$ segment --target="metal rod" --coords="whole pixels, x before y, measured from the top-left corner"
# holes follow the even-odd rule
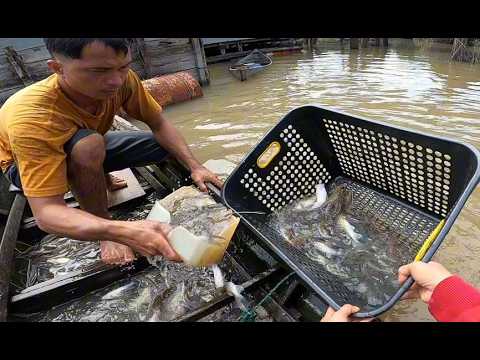
[[[267,311],[274,319],[275,321],[282,322],[297,322],[287,311],[287,310],[274,299],[270,297],[264,302],[263,306]],[[252,278],[249,274],[244,268],[233,256],[226,252],[225,257],[228,258],[234,268],[243,276],[247,279]],[[252,294],[256,301],[263,299],[267,295],[267,291],[266,291],[263,286],[256,290]]]
[[[187,322],[196,321],[233,302],[235,298],[231,295],[225,294],[215,299],[203,306],[198,309],[191,312],[183,316],[177,318],[172,321],[174,322]],[[247,281],[240,285],[244,288],[244,292],[248,292],[252,291],[262,284],[266,282],[282,271],[281,267],[274,267],[259,274]]]

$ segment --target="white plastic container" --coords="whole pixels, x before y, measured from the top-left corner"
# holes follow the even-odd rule
[[[186,264],[193,266],[209,266],[220,262],[239,223],[239,218],[232,216],[232,219],[225,229],[213,239],[203,236],[197,236],[186,229],[182,226],[177,226],[167,234],[167,238],[170,244]],[[156,201],[151,211],[147,217],[147,220],[152,220],[167,223],[171,222],[171,213],[161,205],[159,201]]]
[[[169,224],[171,221],[171,216],[169,211],[162,206],[158,200],[157,200],[151,210],[146,219],[147,220],[153,220]]]

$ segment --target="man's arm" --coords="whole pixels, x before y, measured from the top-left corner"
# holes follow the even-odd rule
[[[156,139],[160,145],[177,159],[189,168],[191,172],[192,180],[199,186],[200,190],[205,191],[207,190],[204,182],[211,182],[221,189],[222,185],[223,185],[219,178],[204,167],[196,160],[183,137],[180,133],[167,119],[163,117],[162,113],[158,112],[155,118],[151,119],[148,123]]]
[[[138,76],[134,71],[130,70],[128,75],[125,89],[126,95],[121,107],[131,116],[146,123],[150,128],[159,144],[178,160],[190,169],[192,179],[196,184],[200,190],[206,192],[207,188],[204,182],[210,182],[219,187],[223,185],[219,178],[199,163],[195,158],[186,143],[183,137],[173,125],[161,115],[162,109],[152,96],[143,86]]]
[[[130,247],[142,255],[162,255],[171,260],[181,260],[170,246],[164,235],[168,226],[154,221],[119,221],[104,219],[78,209],[67,207],[62,195],[47,197],[27,197],[34,216],[39,227],[46,232],[69,237],[76,240],[95,241],[113,241]]]
[[[163,116],[161,112],[158,112],[156,117],[148,123],[158,143],[178,160],[188,167],[191,171],[196,168],[200,167],[201,165],[194,157],[185,140],[179,131]]]

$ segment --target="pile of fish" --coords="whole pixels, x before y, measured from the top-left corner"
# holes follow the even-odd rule
[[[54,235],[47,235],[36,245],[29,248],[17,256],[17,261],[21,260],[23,264],[27,267],[26,271],[23,269],[18,269],[26,276],[25,285],[26,287],[64,275],[82,269],[100,261],[100,248],[98,242],[90,242],[80,241]]]
[[[213,299],[216,291],[211,270],[198,268],[189,268],[180,264],[165,261],[159,268],[149,268],[127,279],[115,283],[105,288],[94,292],[65,304],[53,308],[37,316],[35,321],[65,321],[84,322],[107,321],[119,322],[132,321],[169,321],[181,316]]]
[[[167,261],[161,257],[156,257],[151,267],[131,277],[44,312],[29,317],[29,321],[79,321],[83,322],[100,321],[170,321],[182,316],[225,293],[235,297],[235,302],[207,317],[202,321],[232,321],[237,319],[250,304],[251,298],[242,296],[243,289],[234,283],[236,277],[229,274],[230,281],[225,280],[221,267],[225,270],[228,266],[222,263],[211,267],[192,267],[185,264]],[[44,281],[82,269],[96,262],[101,262],[98,242],[79,241],[47,234],[37,245],[31,247],[17,256],[17,260],[24,259],[28,264],[27,275],[27,286]],[[232,212],[221,205],[206,203],[207,195],[201,194],[173,202],[172,225],[180,224],[196,234],[210,236],[226,223]],[[125,220],[145,219],[158,198],[152,193],[140,207],[127,208],[113,214],[113,218]],[[262,313],[263,308],[258,308],[258,321],[268,321],[272,319]]]
[[[315,195],[298,199],[276,212],[270,215],[269,224],[280,233],[287,242],[304,253],[308,258],[324,267],[327,271],[341,278],[345,286],[365,300],[365,304],[355,304],[360,306],[373,307],[383,304],[393,295],[398,288],[397,273],[398,268],[411,260],[407,255],[411,252],[405,251],[402,235],[388,227],[379,218],[371,217],[367,218],[353,211],[353,195],[345,183],[338,181],[333,183],[328,194],[324,184],[317,184]]]
[[[96,263],[101,263],[99,242],[81,241],[50,234],[49,234],[42,238],[39,243],[17,252],[16,263],[20,266],[16,270],[17,274],[21,275],[24,279],[16,279],[16,287],[20,290],[38,283],[52,279],[58,276],[68,275],[75,271],[82,270]],[[144,219],[148,214],[154,203],[157,198],[156,194],[152,193],[147,197],[141,207],[139,208],[133,204],[128,205],[121,210],[117,210],[112,213],[113,218],[119,220],[135,220]]]
[[[36,314],[29,318],[30,321],[47,322],[152,322],[172,321],[204,305],[225,291],[215,283],[213,272],[211,268],[190,267],[183,264],[164,261],[133,276],[65,304],[60,305],[42,313]],[[251,298],[241,296],[241,303],[236,303],[217,311],[201,321],[234,321],[238,319],[244,306],[251,306]],[[258,308],[257,314],[260,321],[272,321],[262,308]],[[223,268],[226,264],[221,264]]]

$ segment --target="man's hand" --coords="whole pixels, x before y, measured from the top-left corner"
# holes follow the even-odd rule
[[[203,166],[199,165],[191,169],[191,177],[192,179],[202,192],[207,192],[207,188],[205,184],[207,182],[213,183],[215,185],[219,188],[222,188],[223,184],[221,180],[213,173]]]
[[[359,307],[348,304],[344,304],[339,310],[335,312],[334,308],[329,307],[325,315],[321,320],[321,322],[369,322],[373,320],[373,318],[357,319],[359,318],[352,318],[351,315],[361,310]]]
[[[171,230],[170,225],[156,221],[142,220],[138,221],[124,221],[120,222],[122,236],[118,241],[130,247],[135,251],[145,256],[150,256],[163,255],[167,260],[180,261],[182,260],[170,245],[166,237],[166,236]]]
[[[127,246],[113,242],[109,241],[100,241],[101,254],[101,258],[105,263],[110,264],[122,264],[130,262],[134,260],[135,256],[132,250]]]
[[[405,282],[409,275],[416,281],[411,288],[403,295],[402,299],[412,299],[419,298],[426,303],[430,301],[434,288],[442,281],[452,275],[447,269],[440,264],[432,261],[427,263],[416,261],[399,268],[398,275],[398,279],[401,284]]]

